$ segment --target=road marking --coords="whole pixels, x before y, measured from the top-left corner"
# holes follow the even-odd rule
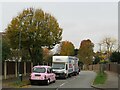
[[[60,85],[60,87],[64,85],[66,83],[64,83]]]
[[[60,89],[58,88],[56,88],[56,90]]]
[[[76,77],[73,78],[71,78],[67,81],[66,81],[60,85],[60,86],[56,88],[56,90],[60,90],[58,89],[67,83],[72,81],[76,79]]]

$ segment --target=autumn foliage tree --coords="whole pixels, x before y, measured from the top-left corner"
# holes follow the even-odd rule
[[[24,10],[22,10],[24,11],[14,18],[12,20],[8,26],[6,30],[6,35],[9,40],[9,42],[11,45],[13,49],[19,49],[19,42],[20,44],[20,48],[23,49],[27,50],[29,52],[27,52],[31,58],[32,61],[36,63],[36,59],[37,61],[37,62],[42,59],[42,47],[46,46],[47,48],[52,49],[55,44],[59,43],[62,38],[61,36],[62,34],[62,30],[59,25],[57,21],[51,14],[47,13],[40,9],[29,8]],[[22,53],[24,53],[23,51]]]
[[[50,65],[51,63],[51,58],[52,54],[50,53],[51,51],[47,48],[43,48],[43,60],[44,64]]]
[[[81,61],[85,64],[87,70],[88,69],[90,68],[88,67],[90,63],[91,65],[92,63],[94,53],[93,50],[94,44],[90,41],[92,40],[87,39],[89,40],[83,40],[81,43],[79,50],[78,56]]]
[[[74,46],[71,42],[67,41],[63,41],[61,44],[61,48],[60,55],[63,56],[73,56],[74,54]]]

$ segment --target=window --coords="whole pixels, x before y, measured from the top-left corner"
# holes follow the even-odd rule
[[[47,70],[43,67],[35,67],[34,69],[33,67],[33,72],[36,73],[45,73],[46,71]]]
[[[64,69],[65,68],[65,64],[63,63],[53,63],[52,68],[55,69]]]

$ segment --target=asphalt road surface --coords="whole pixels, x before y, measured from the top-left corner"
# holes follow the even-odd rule
[[[57,79],[55,83],[52,83],[48,85],[30,85],[29,88],[38,88],[45,89],[49,88],[49,90],[59,90],[65,88],[65,89],[69,88],[67,89],[74,88],[90,88],[88,89],[92,88],[91,85],[91,84],[95,78],[96,74],[95,72],[91,71],[81,71],[79,75],[70,77],[71,78],[63,79]]]

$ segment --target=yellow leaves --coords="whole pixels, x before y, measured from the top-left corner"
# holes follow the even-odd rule
[[[11,22],[10,27],[18,28],[19,26],[19,19],[17,18],[13,18]]]
[[[47,48],[43,48],[43,54],[44,56],[49,54],[49,50]]]
[[[75,55],[74,54],[74,46],[71,42],[67,41],[63,41],[61,46],[61,50],[60,55],[67,56]]]
[[[52,48],[54,43],[54,45],[60,42],[62,33],[62,29],[60,28],[58,23],[56,19],[50,14],[49,13],[45,13],[42,9],[38,9],[28,8],[29,9],[24,9],[22,13],[18,14],[19,15],[14,18],[13,18],[11,22],[6,30],[7,33],[6,33],[8,37],[12,42],[11,44],[13,44],[17,46],[19,42],[19,34],[21,31],[21,45],[22,43],[23,47],[26,47],[26,44],[27,44],[26,41],[29,42],[30,45],[27,45],[27,46],[31,46],[31,48],[34,43],[38,43],[38,45],[47,46]]]
[[[94,54],[93,49],[94,45],[89,39],[87,40],[83,40],[81,43],[81,45],[79,49],[79,57],[81,61],[82,59],[82,62],[88,65],[89,64],[91,64],[93,58],[92,58]]]
[[[40,9],[36,9],[35,12],[34,18],[39,21],[44,19],[44,12]]]
[[[99,56],[101,59],[106,60],[108,58],[108,54],[103,54]]]
[[[48,48],[43,48],[43,58],[44,62],[47,62],[48,64],[50,55],[49,52],[50,52]]]

